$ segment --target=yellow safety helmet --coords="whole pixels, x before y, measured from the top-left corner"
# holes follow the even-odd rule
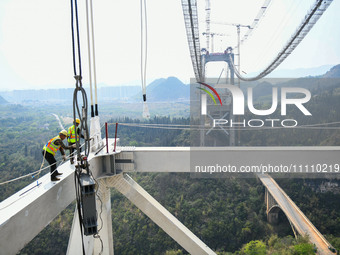
[[[80,119],[78,118],[76,118],[76,123],[79,124],[80,124]]]
[[[63,135],[67,137],[68,137],[68,134],[66,130],[62,130],[58,133]]]

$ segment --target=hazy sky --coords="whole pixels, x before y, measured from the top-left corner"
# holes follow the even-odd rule
[[[74,87],[72,59],[70,15],[70,0],[0,0],[0,91],[5,90],[39,88]],[[93,0],[94,13],[97,74],[98,84],[114,85],[131,84],[140,84],[140,1],[124,0]],[[193,75],[180,0],[147,0],[148,30],[148,54],[147,77],[149,81],[170,76],[176,76],[186,83]],[[241,46],[241,67],[246,73],[259,71],[271,60],[297,27],[315,0],[272,0],[270,8],[251,38]],[[340,64],[340,14],[340,0],[335,0],[297,49],[280,67],[284,69],[313,67]],[[264,0],[211,0],[211,20],[250,25]],[[227,34],[229,36],[215,37],[214,44],[215,51],[222,51],[228,46],[236,46],[236,28],[232,26],[212,25],[210,31]],[[85,14],[85,0],[78,0],[79,4],[81,43],[83,66],[84,86],[88,86],[88,73]],[[207,75],[216,76],[221,72],[222,65],[208,65]],[[200,20],[205,21],[204,5],[206,0],[198,0]],[[205,22],[200,22],[200,33],[205,32]],[[202,35],[201,46],[205,47],[205,39]],[[242,28],[242,33],[247,31]]]

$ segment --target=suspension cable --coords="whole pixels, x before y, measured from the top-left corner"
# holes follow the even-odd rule
[[[278,54],[276,58],[261,72],[257,76],[248,78],[244,77],[240,74],[240,70],[236,69],[230,56],[230,62],[232,65],[236,75],[238,78],[244,81],[253,81],[258,80],[264,77],[270,73],[278,67],[290,54],[304,38],[329,6],[333,0],[317,0],[313,7],[309,11],[300,25],[296,31],[280,52]]]
[[[265,60],[273,54],[270,51],[274,49],[277,42],[281,39],[282,35],[282,30],[287,26],[293,16],[297,15],[297,11],[298,11],[300,7],[301,9],[302,1],[294,1],[287,5],[287,10],[280,21],[276,27],[276,31],[271,34],[267,41],[263,46],[261,50],[257,52],[257,59],[259,59],[259,61],[255,64],[258,66],[262,66],[267,64],[269,60]],[[294,31],[290,32],[293,33]],[[278,48],[277,51],[279,50]]]
[[[144,0],[140,0],[140,10],[141,36],[141,40],[140,44],[141,48],[141,80],[143,92],[143,101],[146,101],[146,74],[147,54],[147,18],[146,1]]]
[[[93,75],[95,91],[95,116],[98,116],[98,107],[97,90],[97,86],[96,69],[96,65],[95,48],[94,31],[93,11],[93,9],[92,0],[90,0],[90,5],[91,23],[91,28],[92,34],[91,32],[92,40],[92,52],[93,58],[92,56],[93,62]]]
[[[186,29],[187,39],[188,43],[193,67],[197,83],[198,82],[204,82],[203,68],[201,62],[200,46],[199,37],[198,19],[197,14],[197,0],[182,0],[182,7],[183,13]]]
[[[140,43],[141,49],[141,82],[142,86],[143,102],[143,117],[145,118],[149,118],[150,116],[149,110],[146,101],[146,78],[147,60],[147,56],[148,52],[147,51],[148,47],[147,43],[148,43],[147,37],[148,39],[147,26],[148,28],[147,21],[147,11],[146,0],[140,0],[140,13],[141,33],[140,37],[141,41]]]
[[[240,44],[244,43],[251,35],[254,31],[255,29],[261,21],[262,17],[264,16],[266,11],[267,11],[270,4],[272,0],[264,0],[264,2],[261,7],[258,13],[253,21],[253,22],[250,27],[244,35],[242,39],[240,40]],[[237,47],[238,46],[234,47],[237,48]]]
[[[89,74],[90,95],[91,103],[91,117],[94,117],[94,113],[93,98],[92,80],[92,73],[91,62],[92,64],[91,57],[90,39],[89,16],[88,18],[88,15],[89,9],[88,5],[88,0],[86,0],[86,19],[87,31],[88,49]]]

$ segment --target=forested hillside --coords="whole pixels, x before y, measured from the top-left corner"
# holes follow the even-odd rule
[[[0,139],[1,143],[0,148],[0,182],[21,176],[38,170],[42,161],[42,148],[45,143],[59,132],[60,128],[55,120],[55,117],[43,109],[26,107],[19,105],[8,105],[0,107],[0,111],[1,115],[0,120]],[[1,201],[19,189],[24,187],[33,181],[31,177],[8,184],[0,186],[0,199]]]
[[[135,180],[210,247],[220,254],[314,254],[314,247],[304,238],[295,240],[289,224],[284,215],[280,214],[280,223],[274,226],[267,223],[265,211],[264,187],[256,178],[244,179],[227,178],[223,179],[192,179],[189,174],[135,174],[130,175]],[[41,149],[44,143],[60,129],[57,122],[47,109],[38,109],[11,105],[1,106],[0,131],[1,148],[0,161],[1,182],[39,169],[42,160]],[[116,254],[186,254],[186,252],[125,198],[114,190],[111,191],[114,245]],[[340,249],[340,194],[328,192],[320,193],[313,191],[304,179],[281,179],[277,181],[312,222],[332,243],[336,248]],[[281,129],[271,130],[241,131],[241,145],[340,145],[340,132],[336,129]],[[134,126],[119,125],[118,134],[122,145],[129,146],[190,146],[190,131],[180,129],[159,129]],[[19,254],[65,254],[75,205],[71,205],[60,215],[28,245]],[[309,102],[308,107],[313,115],[313,123],[337,122],[340,118],[338,111],[340,104],[340,94],[328,90],[323,92]],[[167,117],[154,117],[147,121],[127,118],[115,118],[107,122],[132,123],[187,125],[191,122],[188,117],[174,118]],[[5,198],[34,180],[30,177],[20,181],[0,186],[1,198]],[[312,124],[310,120],[298,115],[297,119],[301,125]],[[114,125],[109,125],[110,138],[114,136]],[[316,186],[324,180],[314,180]]]

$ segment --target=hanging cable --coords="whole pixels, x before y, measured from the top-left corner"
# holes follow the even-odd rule
[[[287,5],[287,10],[280,21],[276,27],[275,25],[275,32],[271,33],[270,37],[267,38],[267,43],[266,41],[263,45],[262,49],[256,52],[257,56],[256,58],[257,60],[255,64],[257,66],[263,66],[268,62],[268,58],[272,55],[272,51],[273,53],[275,48],[279,43],[280,39],[282,38],[283,32],[283,31],[287,25],[288,26],[290,21],[294,16],[298,15],[298,9],[302,8],[301,7],[302,1],[294,1]]]
[[[76,127],[76,118],[80,118],[80,126],[79,124],[80,133],[84,132],[85,137],[89,137],[88,135],[87,118],[87,107],[88,105],[86,92],[82,85],[82,79],[81,58],[80,43],[79,28],[78,13],[78,9],[77,0],[75,0],[71,0],[71,19],[72,39],[73,59],[74,73],[74,77],[76,81],[75,88],[73,96],[73,115],[74,121],[73,123]],[[79,145],[80,147],[80,141],[78,136],[76,136],[76,145],[78,160],[81,160],[80,150]],[[88,138],[85,142],[85,156],[87,157],[89,153],[89,143]],[[80,92],[83,104],[80,111],[78,100],[78,94]],[[74,15],[76,22],[76,30],[77,44],[75,43],[74,20]],[[78,62],[77,64],[76,50],[78,54]],[[78,67],[79,73],[76,67],[78,63]],[[75,2],[73,7],[73,1]]]
[[[75,12],[76,20],[77,43],[78,51],[78,59],[79,67],[78,65],[79,70],[79,74],[81,77],[81,71],[82,73],[81,66],[81,62],[80,47],[79,30],[78,13],[77,4],[77,0],[74,0],[75,2],[75,10],[74,9],[73,4],[73,0],[72,0],[71,1],[71,14],[72,12],[71,18],[72,36],[72,41],[73,57],[73,61],[74,73],[75,77],[77,74],[76,61],[75,37],[74,28],[74,15],[73,17],[74,12]]]
[[[91,117],[90,124],[91,136],[93,136],[93,140],[89,142],[93,145],[95,145],[92,150],[96,150],[102,143],[101,135],[99,129],[100,126],[98,114],[98,94],[96,68],[95,40],[94,37],[94,26],[93,5],[92,0],[86,0],[86,8],[87,30],[88,45],[89,65],[90,74],[91,96]],[[94,91],[95,103],[93,106],[92,85],[94,85]],[[91,51],[92,48],[92,52]],[[92,53],[92,57],[91,54]]]
[[[147,58],[147,36],[148,38],[147,31],[147,13],[146,0],[140,0],[140,9],[141,29],[141,81],[142,85],[143,101],[143,117],[145,118],[149,118],[150,116],[149,110],[148,107],[146,100],[146,78]]]
[[[264,3],[262,4],[260,9],[258,13],[253,21],[253,22],[248,30],[244,35],[242,39],[240,41],[241,44],[245,41],[250,37],[254,30],[258,25],[261,21],[262,17],[264,17],[265,13],[268,9],[272,0],[264,0]],[[235,50],[237,47],[236,45]]]
[[[76,118],[80,118],[79,132],[83,134],[87,138],[89,137],[87,122],[87,109],[88,105],[86,92],[82,85],[81,61],[80,40],[79,32],[78,11],[77,0],[72,0],[71,1],[71,17],[72,41],[73,55],[74,77],[76,81],[75,88],[73,95],[73,123],[76,128]],[[92,229],[89,230],[87,222],[88,222],[88,218],[84,219],[84,212],[86,209],[82,199],[85,194],[83,193],[84,185],[84,179],[92,180],[88,179],[89,171],[88,157],[90,149],[89,143],[89,139],[85,139],[85,144],[84,155],[81,155],[80,144],[80,137],[77,135],[78,131],[75,127],[77,162],[74,178],[75,185],[77,206],[80,228],[82,243],[82,250],[84,255],[85,253],[83,235],[83,227],[84,229],[84,234],[87,236]],[[75,44],[74,19],[74,15],[76,20],[76,28],[77,44]],[[82,100],[81,110],[78,100],[78,93],[80,93],[80,97]],[[77,46],[78,57],[78,61],[75,56],[76,48]],[[77,72],[76,65],[78,64],[78,68],[79,72]],[[97,234],[96,227],[93,232]],[[73,8],[73,1],[74,3],[75,8]],[[86,174],[82,172],[85,170]]]
[[[88,55],[89,73],[89,80],[90,90],[91,108],[91,117],[94,117],[94,113],[93,98],[92,80],[92,73],[91,62],[92,64],[91,57],[90,39],[90,38],[89,17],[88,16],[89,9],[88,4],[88,0],[86,0],[86,19],[87,31],[88,49]]]
[[[89,69],[90,88],[91,98],[91,117],[98,116],[98,109],[97,90],[97,86],[96,69],[95,52],[94,31],[93,11],[93,7],[92,0],[86,0],[86,11],[87,31],[88,47]],[[95,110],[93,107],[93,102],[92,83],[94,84],[95,100]],[[91,57],[91,44],[92,46],[92,60]],[[92,75],[92,70],[93,72],[93,78]],[[90,18],[89,16],[90,13]]]
[[[98,108],[97,91],[97,87],[96,70],[96,65],[95,50],[94,33],[93,10],[92,0],[90,0],[90,10],[91,16],[92,40],[92,45],[93,63],[93,70],[94,76],[93,74],[94,79],[95,93],[95,116],[98,116]]]
[[[219,82],[221,77],[224,70],[224,68],[222,68],[221,72],[216,83],[216,86]]]

